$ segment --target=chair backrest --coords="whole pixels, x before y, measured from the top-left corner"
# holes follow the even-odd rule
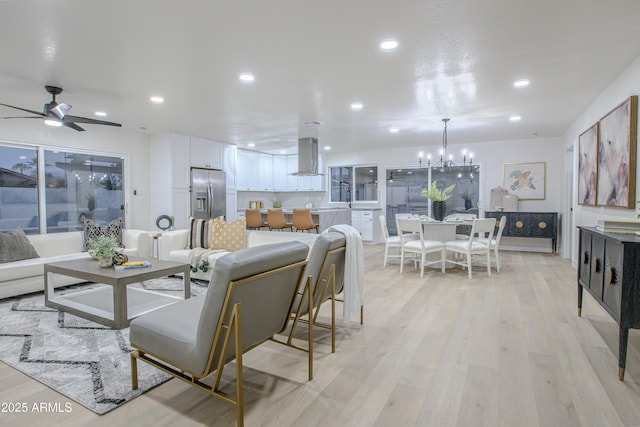
[[[247,227],[252,228],[257,228],[261,227],[265,225],[260,212],[259,209],[246,209],[245,214]]]
[[[384,215],[380,215],[379,218],[382,233],[384,241],[386,242],[389,238],[389,234],[386,221],[386,217]]]
[[[424,238],[423,227],[422,223],[419,219],[407,218],[396,218],[398,233],[401,239],[401,244],[403,245],[409,240],[406,240],[407,235],[411,235],[418,234],[421,245],[424,246]]]
[[[283,211],[280,209],[268,209],[267,216],[267,222],[270,228],[284,228],[287,226],[284,215]]]
[[[480,238],[492,235],[495,228],[495,218],[485,218],[483,219],[474,219],[471,232],[469,238],[470,241],[472,241],[476,235]]]
[[[496,232],[495,242],[495,246],[499,246],[502,234],[504,229],[506,225],[507,218],[503,215],[500,220],[497,233]]]
[[[254,247],[232,252],[218,259],[207,291],[196,334],[196,345],[192,353],[193,364],[202,367],[205,374],[215,369],[221,356],[225,362],[234,358],[234,343],[227,346],[226,354],[221,355],[225,331],[222,324],[228,324],[234,305],[240,302],[242,313],[242,323],[241,327],[243,351],[261,343],[285,328],[296,292],[305,276],[306,260],[309,249],[303,242],[291,241],[264,246]]]
[[[443,219],[443,221],[458,222],[471,221],[477,218],[476,214],[461,213],[457,213],[455,214],[451,214],[447,216]]]
[[[304,276],[312,276],[312,280],[311,289],[314,296],[313,309],[330,297],[330,289],[325,288],[332,265],[335,265],[335,290],[336,294],[340,293],[344,287],[344,274],[345,264],[346,242],[344,234],[333,231],[319,234],[309,252],[307,270]],[[301,313],[307,312],[307,300],[302,298],[304,284],[302,283],[298,291],[293,311],[297,311],[302,300],[302,306]]]
[[[293,226],[297,229],[304,230],[315,228],[315,224],[313,222],[311,213],[309,209],[295,209],[294,207],[292,215],[292,222]]]

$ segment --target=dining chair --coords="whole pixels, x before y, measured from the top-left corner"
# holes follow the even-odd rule
[[[294,207],[292,215],[292,224],[296,231],[307,231],[314,230],[318,234],[319,224],[314,224],[311,213],[309,209],[295,209]]]
[[[287,223],[285,219],[283,211],[280,209],[268,209],[267,214],[267,220],[268,226],[270,230],[276,230],[281,231],[288,227],[293,232],[293,223]]]
[[[401,240],[400,236],[390,236],[387,225],[385,215],[380,215],[379,218],[381,230],[385,245],[385,251],[384,258],[383,267],[385,267],[389,258],[400,258]],[[393,248],[393,253],[389,253]]]
[[[488,238],[479,238],[478,240],[481,242],[489,245],[490,250],[493,250],[496,264],[496,268],[497,272],[500,272],[499,247],[501,239],[502,234],[505,227],[507,218],[503,215],[500,220],[498,224],[498,229],[494,237]]]
[[[259,229],[264,227],[268,227],[268,224],[263,221],[262,216],[259,209],[246,209],[245,214],[246,221],[246,225],[248,229]]]
[[[443,274],[445,271],[445,257],[444,244],[439,241],[425,240],[424,237],[422,222],[418,219],[396,218],[398,229],[398,234],[401,240],[401,258],[400,271],[402,274],[405,258],[405,254],[412,254],[416,257],[419,256],[421,276],[424,277],[424,266],[440,263]],[[426,256],[433,253],[440,253],[440,260],[427,261]]]
[[[487,235],[491,236],[495,228],[495,218],[489,218],[487,219],[474,219],[471,232],[466,240],[453,240],[445,243],[445,252],[451,252],[465,256],[466,260],[462,261],[447,258],[445,262],[453,264],[460,265],[467,268],[469,279],[472,279],[472,260],[474,257],[483,256],[486,262],[488,276],[491,276],[490,261],[490,248],[488,243],[484,243],[479,240]],[[478,239],[474,238],[477,234]]]

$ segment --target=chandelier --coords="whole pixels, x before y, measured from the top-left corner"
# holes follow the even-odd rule
[[[458,178],[461,179],[467,175],[472,181],[474,177],[473,153],[469,152],[464,148],[461,152],[463,163],[460,165],[455,163],[453,154],[447,152],[448,144],[447,125],[450,120],[449,118],[443,118],[444,127],[442,139],[442,146],[439,150],[439,159],[432,164],[432,155],[428,152],[426,156],[427,168],[439,168],[441,172],[450,171],[452,167],[462,167],[458,174]],[[422,167],[424,152],[419,152],[419,163],[421,169]]]

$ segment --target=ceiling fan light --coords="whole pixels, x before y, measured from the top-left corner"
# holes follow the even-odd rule
[[[58,127],[59,127],[63,126],[63,122],[59,120],[51,118],[45,118],[44,121],[45,124],[49,126]]]

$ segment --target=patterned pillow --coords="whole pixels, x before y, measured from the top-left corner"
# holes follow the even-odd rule
[[[105,225],[101,225],[95,222],[91,219],[86,218],[83,220],[84,230],[83,251],[88,251],[88,241],[96,238],[101,235],[112,236],[116,238],[119,247],[124,248],[122,241],[123,218],[120,217]]]
[[[4,263],[33,258],[38,258],[39,255],[26,236],[23,230],[17,227],[15,230],[4,232],[0,232],[0,263]]]
[[[246,219],[244,217],[232,222],[227,222],[222,219],[217,218],[213,220],[212,231],[212,235],[210,249],[221,249],[229,251],[233,251],[246,248]]]
[[[187,245],[187,249],[200,248],[209,248],[210,241],[211,225],[212,220],[204,219],[198,219],[193,217],[189,217],[189,223],[188,228],[189,232]]]

